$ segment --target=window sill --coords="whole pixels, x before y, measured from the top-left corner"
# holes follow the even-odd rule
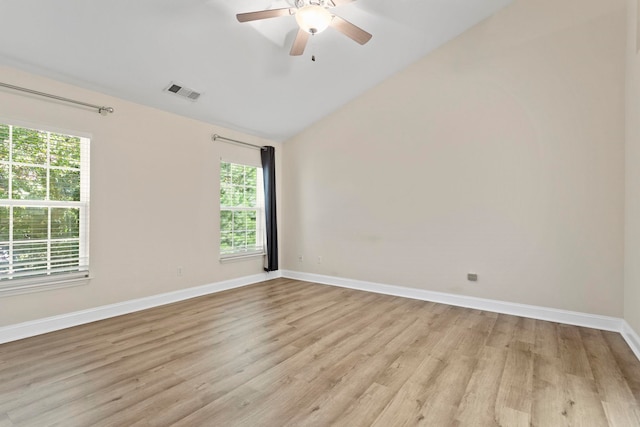
[[[0,283],[0,297],[10,296],[37,292],[63,288],[87,285],[90,281],[91,277],[87,276],[85,277],[70,277],[66,278],[62,277],[51,279],[45,281],[41,280],[36,281],[25,279],[22,280],[16,279],[11,280],[10,283]]]
[[[254,258],[259,257],[266,255],[264,251],[259,252],[241,253],[237,254],[221,255],[220,258],[220,263],[224,263],[228,262],[239,261],[246,259]]]

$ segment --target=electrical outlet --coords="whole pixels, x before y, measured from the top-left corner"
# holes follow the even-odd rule
[[[470,281],[478,281],[478,275],[475,273],[468,273],[467,275],[467,279]]]
[[[318,256],[317,259],[317,263],[320,264],[322,263],[322,256]]]
[[[303,255],[299,255],[298,258],[298,262],[302,263],[304,261],[304,257]]]
[[[177,271],[176,272],[178,277],[181,277],[183,274],[183,268],[181,267],[177,267]]]

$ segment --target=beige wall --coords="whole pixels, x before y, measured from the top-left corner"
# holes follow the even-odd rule
[[[637,0],[628,0],[628,33],[627,56],[627,75],[626,146],[626,187],[625,270],[624,317],[636,332],[640,332],[640,55],[638,55],[637,35],[638,5]]]
[[[283,268],[377,282],[613,316],[623,315],[624,156],[625,0],[516,0],[512,5],[286,142],[284,197],[285,216]],[[466,272],[478,272],[479,283],[467,282]]]
[[[218,259],[219,225],[219,160],[254,161],[258,165],[260,152],[210,140],[210,136],[215,133],[257,144],[276,145],[277,162],[280,166],[280,144],[260,139],[53,81],[1,66],[0,81],[89,102],[114,106],[116,113],[105,117],[94,112],[0,89],[0,118],[91,134],[91,274],[93,278],[88,285],[0,298],[0,326],[215,282],[262,272],[262,258],[220,264]],[[183,277],[176,276],[178,266],[183,267]]]

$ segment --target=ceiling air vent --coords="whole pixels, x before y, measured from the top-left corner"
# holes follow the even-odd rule
[[[190,100],[195,101],[201,96],[201,93],[197,92],[192,89],[187,88],[181,85],[172,82],[165,90],[168,92],[172,93],[181,97],[186,98]]]

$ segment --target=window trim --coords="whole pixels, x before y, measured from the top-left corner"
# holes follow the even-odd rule
[[[266,255],[266,253],[263,248],[263,250],[249,251],[241,253],[226,254],[224,255],[220,254],[219,258],[220,262],[230,262],[230,261],[246,259],[250,258],[254,258]]]
[[[0,123],[13,127],[24,128],[55,134],[59,134],[81,138],[80,151],[80,181],[81,201],[57,201],[25,199],[5,199],[3,205],[9,207],[44,207],[48,208],[67,207],[77,208],[86,215],[86,220],[79,223],[80,233],[78,238],[79,248],[79,260],[89,259],[90,243],[90,147],[92,139],[92,135],[86,132],[77,131],[4,117],[0,116]],[[25,277],[17,277],[0,281],[0,297],[85,285],[91,281],[89,261],[85,266],[79,266],[79,271],[73,271],[56,273],[46,272],[44,274]],[[52,166],[47,163],[46,169],[54,170],[58,169],[67,170],[56,166]],[[20,165],[23,163],[10,161],[15,165]],[[40,165],[25,164],[23,165],[40,167]]]
[[[10,296],[69,287],[81,286],[89,284],[91,277],[88,270],[74,274],[63,274],[51,276],[51,275],[37,277],[17,279],[12,279],[8,281],[0,287],[0,297]]]
[[[262,182],[262,168],[255,165],[226,160],[221,158],[219,163],[220,167],[220,172],[218,175],[220,190],[223,186],[221,177],[222,165],[224,163],[246,167],[256,168],[256,207],[238,206],[223,206],[219,194],[218,199],[218,231],[219,235],[218,244],[218,248],[219,260],[221,263],[253,258],[266,255],[266,250],[265,245],[266,239],[264,226],[259,225],[264,222],[265,209],[264,204],[264,198]],[[221,211],[230,211],[239,210],[256,211],[256,237],[262,245],[256,245],[256,249],[226,253],[222,253],[220,248],[222,240],[221,223]]]

